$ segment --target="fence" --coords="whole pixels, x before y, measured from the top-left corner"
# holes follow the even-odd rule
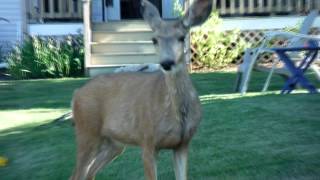
[[[252,15],[265,14],[269,15],[278,14],[290,14],[305,13],[313,9],[320,9],[320,0],[213,0],[213,7],[218,11],[220,15],[227,15],[231,16],[246,15]]]
[[[234,42],[230,43],[229,47],[228,47],[231,51],[235,45],[236,47],[238,43],[241,39],[248,43],[252,45],[256,45],[260,43],[263,40],[264,36],[264,32],[269,30],[244,30],[240,32],[238,39]],[[260,61],[265,63],[266,62],[270,62],[274,57],[272,53],[264,53],[259,56]],[[197,52],[194,44],[191,44],[191,61],[196,63],[197,59]],[[320,28],[316,27],[312,28],[309,33],[311,35],[320,35]],[[286,44],[286,41],[282,40],[278,40],[273,42],[272,46],[282,46]],[[236,57],[233,61],[237,64],[238,64],[243,61],[242,60],[244,53],[243,51],[240,56]],[[203,34],[203,39],[205,39],[209,35],[207,34]],[[224,36],[228,36],[229,31],[226,31]],[[270,30],[274,30],[275,29],[270,29]]]
[[[56,20],[77,20],[82,19],[82,1],[80,0],[29,0],[28,5],[28,9],[29,9],[28,13],[29,19],[32,22],[40,22]]]

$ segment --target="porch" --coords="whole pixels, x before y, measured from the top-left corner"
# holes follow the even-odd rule
[[[303,15],[312,9],[320,9],[320,1],[316,0],[298,0],[294,1],[288,0],[213,0],[213,9],[219,12],[219,15],[226,21],[225,29],[229,29],[236,26],[236,27],[242,29],[251,28],[253,27],[247,27],[241,22],[248,21],[267,21],[268,29],[272,29],[294,25],[293,22],[297,23],[296,19],[299,19],[299,15]],[[27,0],[26,4],[27,24],[29,34],[34,35],[53,35],[76,34],[83,31],[83,0]],[[138,10],[134,10],[134,8],[125,14],[123,10],[128,8],[135,1],[125,0],[90,0],[91,11],[90,20],[94,23],[99,23],[113,21],[119,21],[136,19],[141,19]],[[173,7],[174,1],[172,0],[167,1],[151,0],[152,1],[157,2],[158,9],[162,9],[161,13],[164,18],[170,19],[175,18],[175,15]],[[259,25],[258,29],[267,26],[260,23],[256,23]],[[274,23],[277,19],[281,19],[283,23]],[[185,0],[179,0],[180,4],[183,4]]]
[[[213,9],[219,12],[220,16],[225,17],[261,16],[288,15],[294,15],[305,14],[312,9],[320,9],[320,0],[297,0],[293,1],[289,0],[213,0]],[[82,0],[27,0],[26,7],[27,5],[27,11],[28,23],[66,22],[82,22],[83,13]],[[97,21],[119,20],[128,19],[140,19],[139,10],[136,6],[136,2],[128,0],[92,0],[91,6],[94,11],[91,17]],[[168,1],[150,0],[157,6],[164,18],[175,18],[173,6],[174,0]],[[185,0],[179,0],[180,4],[184,4]],[[129,13],[123,13],[124,8]],[[134,10],[128,10],[130,6]]]

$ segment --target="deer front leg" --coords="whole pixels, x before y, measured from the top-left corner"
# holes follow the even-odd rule
[[[144,169],[145,177],[147,180],[157,180],[157,168],[156,164],[155,151],[153,147],[152,148],[144,147],[143,150],[142,157],[144,165]]]
[[[174,159],[174,168],[176,180],[187,180],[187,165],[188,151],[188,147],[187,145],[183,145],[178,148],[174,150],[173,155],[174,153],[173,161]]]

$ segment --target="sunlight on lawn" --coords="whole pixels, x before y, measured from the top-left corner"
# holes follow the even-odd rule
[[[20,110],[1,110],[0,113],[1,120],[0,121],[0,131],[1,131],[21,126],[28,126],[32,125],[32,126],[46,123],[57,118],[68,111],[68,109],[40,109],[34,108],[36,109]]]

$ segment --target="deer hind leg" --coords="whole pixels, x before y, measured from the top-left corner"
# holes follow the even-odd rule
[[[73,173],[72,177],[69,179],[74,180],[87,180],[89,171],[95,160],[98,153],[100,140],[98,138],[94,138],[94,136],[87,136],[82,134],[78,134],[77,137],[77,155],[76,166]]]
[[[145,176],[147,180],[157,180],[157,170],[155,154],[156,155],[154,148],[150,148],[144,147],[143,149],[142,156],[144,167]]]
[[[174,168],[176,180],[187,180],[187,165],[188,151],[188,147],[186,145],[182,145],[182,146],[174,150],[174,159],[173,157],[174,163]]]
[[[98,171],[107,164],[109,163],[124,151],[124,147],[121,146],[114,143],[110,141],[105,141],[101,146],[95,158],[95,160],[90,169],[88,173],[88,179],[94,179],[95,176]]]
[[[119,146],[114,143],[110,141],[99,139],[88,138],[88,140],[84,141],[79,141],[78,144],[77,165],[73,175],[70,179],[73,180],[92,180],[94,179],[96,174],[103,166],[111,161],[118,155],[122,152],[124,148]]]

